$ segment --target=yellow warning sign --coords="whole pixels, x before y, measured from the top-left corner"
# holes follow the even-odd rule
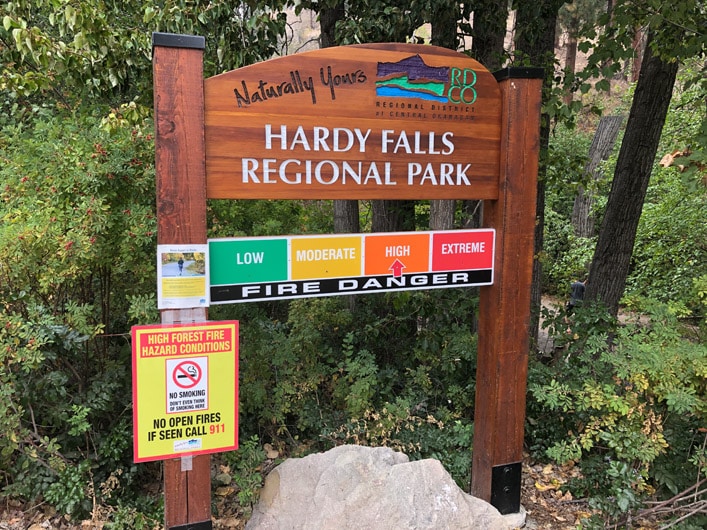
[[[141,462],[233,450],[238,448],[238,321],[223,321],[193,324],[136,326],[132,328],[133,364],[133,390],[134,462]]]

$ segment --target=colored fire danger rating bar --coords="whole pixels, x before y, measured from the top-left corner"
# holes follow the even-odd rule
[[[369,234],[256,238],[218,239],[209,241],[211,300],[214,304],[402,290],[488,285],[493,283],[493,270],[495,231],[490,229],[445,231],[382,233]]]

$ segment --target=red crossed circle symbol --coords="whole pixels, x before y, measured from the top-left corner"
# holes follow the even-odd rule
[[[200,382],[202,375],[201,367],[196,362],[188,360],[180,363],[174,368],[172,376],[174,382],[178,387],[186,389],[192,388]]]

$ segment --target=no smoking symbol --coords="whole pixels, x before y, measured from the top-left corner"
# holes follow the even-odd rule
[[[195,361],[185,361],[178,364],[174,369],[172,374],[172,378],[175,384],[179,387],[185,389],[193,388],[200,382],[202,375],[202,369]]]

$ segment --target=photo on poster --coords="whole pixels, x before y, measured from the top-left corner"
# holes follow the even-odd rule
[[[175,309],[205,307],[209,306],[208,284],[208,245],[158,245],[157,267],[158,291],[158,309]]]

